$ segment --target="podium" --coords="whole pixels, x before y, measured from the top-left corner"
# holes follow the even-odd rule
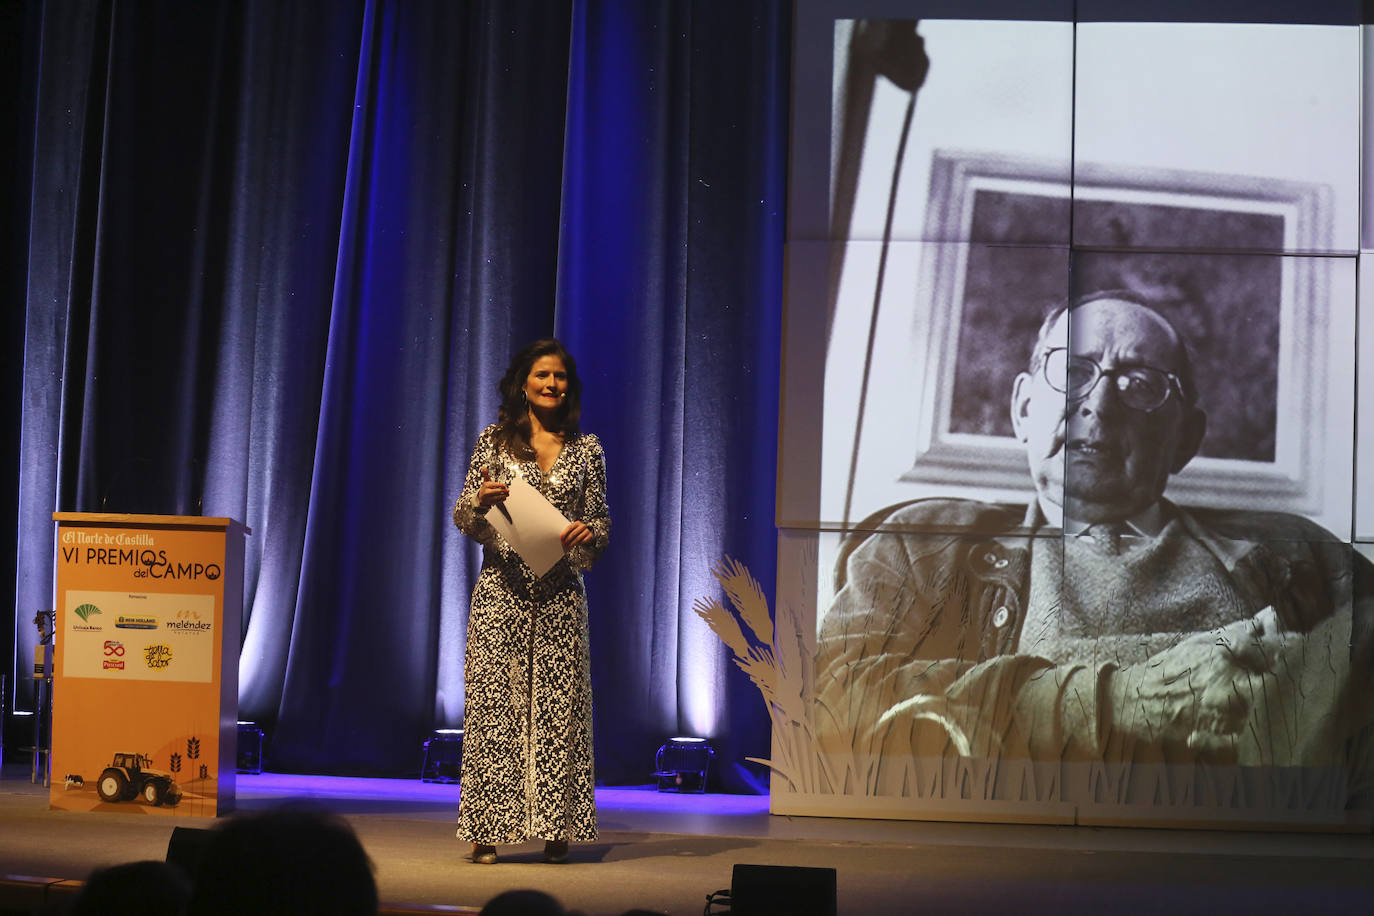
[[[56,642],[52,702],[50,807],[55,809],[212,817],[233,810],[236,766],[237,700],[245,526],[228,518],[58,512],[53,515],[56,526]]]

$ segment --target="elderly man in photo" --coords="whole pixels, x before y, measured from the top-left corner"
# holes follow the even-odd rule
[[[1011,399],[1013,429],[1026,451],[1036,496],[1026,511],[968,500],[927,499],[898,507],[843,557],[844,583],[822,624],[817,657],[818,736],[838,792],[908,794],[912,777],[906,760],[929,756],[1141,764],[1235,763],[1252,766],[1317,768],[1332,805],[1365,791],[1370,660],[1370,566],[1347,545],[1308,520],[1282,513],[1183,508],[1162,497],[1168,480],[1195,456],[1206,430],[1186,343],[1168,320],[1132,292],[1112,291],[1086,296],[1045,319],[1028,370],[1017,377]],[[1117,801],[1153,801],[1158,775],[1133,790],[1123,781],[1113,788]],[[1025,798],[1026,786],[997,785],[981,789],[990,798]]]

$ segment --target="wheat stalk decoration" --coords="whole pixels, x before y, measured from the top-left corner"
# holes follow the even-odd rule
[[[771,651],[774,641],[774,626],[767,599],[758,583],[743,564],[727,556],[712,570],[713,576],[719,581],[739,617],[752,633],[757,641]]]
[[[814,740],[811,659],[805,651],[799,624],[794,615],[788,615],[789,628],[777,628],[762,587],[743,564],[727,556],[711,570],[731,604],[730,609],[714,598],[697,599],[692,608],[732,652],[736,664],[759,689],[773,724],[773,759],[746,758],[770,768],[801,792],[817,792],[824,765],[819,763]]]

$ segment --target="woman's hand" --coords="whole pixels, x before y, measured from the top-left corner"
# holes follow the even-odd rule
[[[481,507],[489,507],[504,501],[510,492],[505,484],[492,480],[487,467],[483,466],[481,470],[482,482],[476,494],[477,505]]]
[[[581,521],[570,523],[561,535],[561,541],[563,548],[566,552],[577,546],[589,543],[593,540],[593,531]]]

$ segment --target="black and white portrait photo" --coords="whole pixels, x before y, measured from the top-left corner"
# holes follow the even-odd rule
[[[779,513],[781,577],[815,584],[795,601],[814,609],[814,727],[819,776],[801,795],[891,801],[946,816],[1213,822],[1237,819],[1335,822],[1372,804],[1374,718],[1364,690],[1373,660],[1374,569],[1355,543],[1360,30],[1336,26],[835,17],[830,31],[830,161],[806,174],[826,189],[826,237],[800,220],[792,227]],[[795,802],[797,812],[845,807],[829,799]],[[802,425],[820,430],[809,451]]]

